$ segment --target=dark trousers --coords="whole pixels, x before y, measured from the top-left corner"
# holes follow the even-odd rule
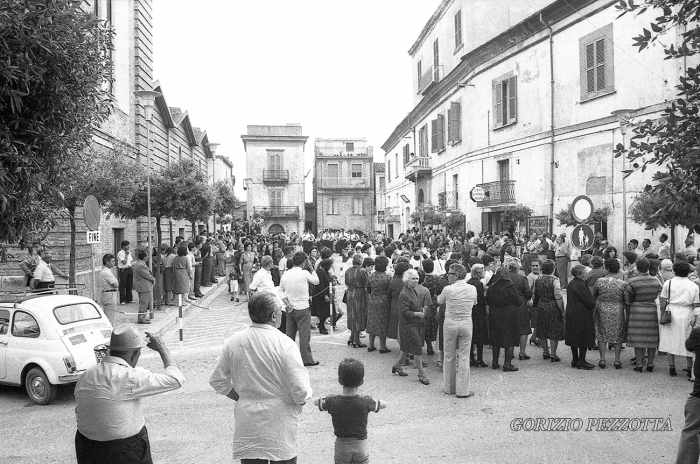
[[[212,255],[210,258],[211,267],[210,276],[210,282],[213,283],[217,283],[218,281],[216,277],[217,277],[217,260],[216,256]]]
[[[133,272],[132,268],[124,268],[119,270],[119,299],[120,303],[128,303],[132,302],[133,297],[132,293],[133,283]]]
[[[102,442],[88,439],[77,430],[75,440],[76,455],[78,464],[152,464],[152,459],[150,449],[150,443],[145,425],[138,434],[127,438]]]
[[[201,285],[209,285],[211,280],[212,265],[211,256],[208,256],[202,260],[202,270],[201,275],[199,280],[200,280]],[[197,278],[194,279],[197,280]]]
[[[202,263],[198,263],[195,265],[194,286],[194,290],[195,296],[200,295],[201,295],[201,291],[202,267]]]
[[[243,459],[241,460],[241,464],[270,464],[274,463],[285,464],[296,464],[297,462],[297,457],[288,460],[278,461],[271,461],[263,459]]]
[[[310,346],[310,332],[311,328],[310,311],[308,307],[304,309],[294,310],[286,313],[286,335],[290,337],[294,341],[298,331],[299,335],[299,341],[301,357],[304,363],[314,362]]]
[[[700,441],[699,437],[700,429],[700,398],[694,396],[690,396],[685,405],[685,423],[681,433],[677,454],[676,464],[697,464],[700,457]]]

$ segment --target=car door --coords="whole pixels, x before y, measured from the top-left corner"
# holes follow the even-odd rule
[[[4,379],[7,374],[7,368],[6,364],[9,339],[10,311],[6,309],[0,309],[0,379]]]

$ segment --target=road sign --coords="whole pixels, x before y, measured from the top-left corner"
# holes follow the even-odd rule
[[[97,200],[95,196],[89,195],[85,200],[83,210],[84,220],[86,225],[89,230],[97,230],[99,227],[101,216],[101,209]]]
[[[571,211],[573,215],[577,222],[582,223],[586,223],[590,218],[593,215],[594,209],[592,200],[586,195],[580,195],[574,199],[571,205]]]
[[[87,244],[91,244],[100,243],[100,232],[98,231],[86,231],[86,234]]]
[[[574,247],[581,251],[585,251],[590,249],[593,245],[594,237],[594,232],[592,227],[586,224],[578,224],[573,230],[570,239]]]
[[[485,196],[485,192],[483,188],[479,186],[475,186],[470,192],[470,196],[473,202],[480,202],[484,200]]]

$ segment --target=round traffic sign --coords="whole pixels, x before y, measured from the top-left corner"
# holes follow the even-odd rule
[[[85,200],[83,208],[83,212],[84,220],[86,225],[89,230],[98,230],[100,222],[101,216],[101,209],[97,200],[95,196],[89,195]]]
[[[483,201],[485,197],[485,193],[484,189],[480,186],[476,186],[471,190],[470,195],[471,199],[475,202],[479,202]]]
[[[585,251],[590,249],[593,245],[594,237],[594,232],[592,227],[586,224],[578,224],[573,230],[571,234],[570,240],[574,247],[581,251]]]
[[[588,196],[584,195],[580,195],[574,199],[571,205],[571,210],[572,214],[577,221],[577,222],[584,223],[593,215],[594,209],[592,200]]]

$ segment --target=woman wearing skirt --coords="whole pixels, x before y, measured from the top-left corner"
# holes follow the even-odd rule
[[[661,288],[661,283],[656,277],[649,275],[649,259],[641,257],[635,262],[638,275],[627,282],[625,293],[626,304],[630,307],[627,329],[627,345],[634,348],[635,354],[636,372],[642,372],[644,357],[648,357],[646,371],[652,372],[654,367],[654,359],[659,343],[659,327],[657,313],[657,301]]]

